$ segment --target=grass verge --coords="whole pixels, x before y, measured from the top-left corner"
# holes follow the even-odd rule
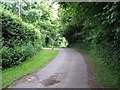
[[[84,54],[85,54],[85,55],[89,61],[90,62],[93,74],[93,78],[94,76],[97,82],[100,86],[100,87],[115,88],[119,88],[118,81],[118,71],[113,70],[109,68],[104,65],[102,59],[100,58],[95,54],[96,52],[91,50],[91,51],[86,50],[82,49],[80,49],[80,48],[73,45],[69,47],[77,50]]]
[[[33,72],[39,69],[45,65],[52,59],[53,59],[58,52],[57,50],[44,50],[44,49],[42,50],[32,57],[22,63],[17,66],[12,67],[4,70],[2,72],[2,86],[0,87],[5,88],[12,84],[12,82],[13,82],[23,76]]]

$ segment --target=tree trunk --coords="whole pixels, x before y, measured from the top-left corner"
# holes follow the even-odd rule
[[[21,13],[22,15],[22,0],[19,0],[19,12],[18,13],[19,17],[22,17]]]

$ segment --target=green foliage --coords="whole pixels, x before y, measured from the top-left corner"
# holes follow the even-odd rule
[[[84,49],[87,49],[92,51],[94,49],[96,52],[102,59],[107,66],[112,67],[115,69],[120,69],[119,65],[120,63],[120,54],[119,56],[120,50],[120,16],[120,3],[108,2],[100,3],[102,2],[92,2],[88,3],[74,2],[68,2],[66,3],[60,2],[61,7],[59,10],[59,14],[61,22],[61,27],[62,25],[61,31],[66,38],[70,44],[78,42],[81,44],[80,47],[83,46]]]
[[[53,46],[53,43],[52,42],[54,42],[55,42],[55,43],[59,41],[60,37],[62,37],[59,33],[57,29],[57,25],[59,24],[55,23],[57,24],[53,23],[51,23],[53,22],[48,20],[45,20],[41,21],[37,21],[33,24],[38,28],[41,28],[40,33],[41,31],[42,36],[41,34],[42,44],[43,47],[49,46]],[[59,44],[55,44],[55,46],[59,46]],[[51,39],[53,41],[51,42]]]
[[[56,3],[46,2],[28,2],[22,1],[22,16],[21,20],[16,14],[18,14],[18,2],[13,1],[11,2],[5,2],[1,1],[0,3],[2,7],[3,9],[4,7],[4,12],[3,10],[1,11],[2,21],[2,26],[3,30],[2,34],[3,38],[2,44],[3,42],[3,48],[1,49],[3,60],[2,59],[3,65],[3,67],[10,67],[18,64],[25,60],[27,59],[25,58],[31,57],[34,53],[35,55],[36,51],[41,47],[42,44],[42,47],[49,47],[58,46],[61,44],[58,42],[62,42],[62,40],[59,40],[63,37],[59,34],[59,25],[58,18],[54,18],[53,14],[54,8],[55,10],[57,9],[52,6],[53,5]],[[28,22],[29,24],[29,25],[27,24]],[[14,14],[9,14],[12,13]]]
[[[27,58],[32,56],[34,54],[39,50],[40,50],[41,46],[41,40],[40,31],[37,29],[32,25],[30,25],[22,21],[22,19],[17,16],[10,13],[11,12],[4,11],[4,9],[0,10],[0,15],[2,18],[2,34],[3,46],[1,50],[2,54],[2,68],[6,68],[10,67],[14,65],[16,65],[27,59]]]
[[[46,43],[47,39],[49,40],[53,39],[56,43],[57,41],[60,38],[55,36],[58,36],[58,26],[57,18],[54,18],[53,14],[53,10],[54,11],[57,9],[52,6],[53,5],[56,3],[46,2],[48,1],[44,2],[32,2],[34,1],[28,2],[22,1],[22,20],[28,23],[30,23],[34,25],[35,27],[39,28],[39,32],[40,31],[42,35],[41,34],[42,46],[44,47],[48,46],[48,43]],[[14,2],[0,2],[0,3],[3,9],[4,8],[6,10],[8,10],[12,12],[14,14],[18,14],[18,2],[12,1]],[[51,47],[51,43],[49,43],[50,45]],[[61,38],[62,36],[59,35]]]
[[[36,21],[37,20],[44,19],[48,19],[50,15],[50,13],[47,13],[51,10],[46,9],[45,5],[44,7],[44,2],[32,2],[34,1],[27,2],[23,0],[22,3],[22,18],[25,22],[32,23]],[[11,11],[11,13],[16,14],[18,14],[18,8],[19,4],[18,6],[18,1],[11,1],[7,2],[1,1],[0,3],[2,8],[4,8],[6,10]]]

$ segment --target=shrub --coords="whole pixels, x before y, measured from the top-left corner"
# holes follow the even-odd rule
[[[41,46],[41,40],[40,31],[37,29],[32,25],[30,25],[22,21],[23,20],[16,15],[13,15],[9,12],[8,11],[4,11],[4,9],[3,9],[1,10],[0,11],[0,15],[2,18],[2,40],[3,46],[1,50],[2,56],[2,67],[3,69],[6,68],[16,65],[20,63],[25,60],[26,60],[26,58],[30,57],[34,54],[39,50],[40,50]]]

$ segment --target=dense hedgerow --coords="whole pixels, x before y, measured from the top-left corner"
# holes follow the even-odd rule
[[[7,11],[3,11],[5,10],[3,9],[1,10],[0,11],[0,17],[2,17],[1,21],[2,23],[2,44],[3,46],[0,52],[2,53],[2,67],[3,69],[6,68],[16,65],[27,59],[27,58],[32,56],[33,55],[39,50],[40,50],[41,46],[41,40],[40,31],[37,29],[32,25],[30,25],[22,21],[22,19],[15,15],[14,15]]]
[[[60,3],[61,7],[60,12],[60,17],[61,17],[63,34],[66,38],[68,40],[69,44],[72,44],[79,43],[79,48],[93,52],[94,51],[96,55],[100,57],[104,64],[106,64],[106,66],[111,67],[114,69],[116,69],[120,70],[120,65],[119,67],[120,61],[120,3],[108,2],[100,3],[102,2],[95,2],[87,3],[89,2],[84,3],[78,2],[71,2],[67,3],[63,2],[64,3]]]

